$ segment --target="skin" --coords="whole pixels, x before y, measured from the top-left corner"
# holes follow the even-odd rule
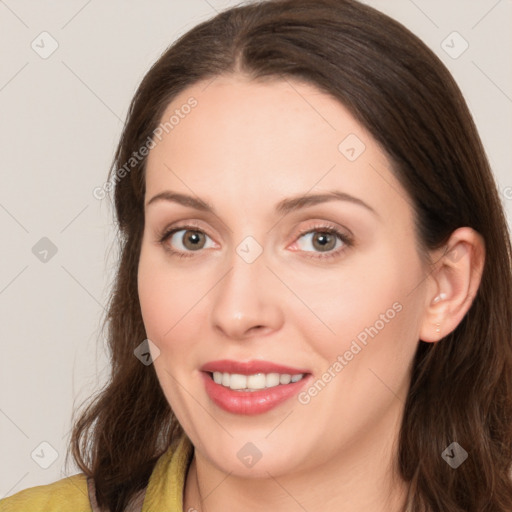
[[[399,511],[408,486],[397,477],[392,460],[409,385],[411,363],[419,341],[436,342],[454,329],[464,316],[479,285],[485,252],[481,237],[468,227],[453,232],[444,257],[441,250],[430,255],[437,265],[430,269],[417,252],[410,199],[391,171],[391,162],[377,143],[339,102],[308,84],[297,81],[254,82],[241,75],[227,75],[193,85],[175,98],[165,111],[164,121],[192,95],[199,103],[149,153],[146,171],[146,201],[166,190],[197,196],[213,205],[217,215],[167,201],[156,201],[147,206],[138,274],[139,297],[147,336],[161,351],[153,364],[165,396],[195,448],[184,491],[184,509],[215,511],[225,510],[334,511]],[[329,383],[305,405],[294,397],[269,412],[254,416],[235,415],[218,408],[206,394],[199,369],[206,362],[221,359],[247,360],[259,359],[306,369],[312,374],[306,390],[350,347],[353,340],[397,303],[402,307]],[[340,190],[365,201],[376,213],[350,201],[328,201],[282,215],[274,213],[275,204],[287,197]],[[326,249],[299,231],[313,230],[317,226],[337,226],[342,233],[352,233],[354,244],[349,247],[336,237]],[[161,245],[158,234],[166,228],[194,222],[203,233],[202,248],[182,245],[186,231],[180,231]],[[364,143],[365,151],[352,162],[337,147],[351,133]],[[264,251],[250,264],[235,252],[240,243],[251,235]],[[236,453],[249,441],[263,454],[252,468],[241,463]],[[165,246],[192,256],[182,259],[165,250]],[[341,256],[320,259],[342,248]]]

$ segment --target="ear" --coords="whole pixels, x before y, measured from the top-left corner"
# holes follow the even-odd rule
[[[462,227],[454,231],[445,246],[431,255],[433,259],[433,269],[427,279],[427,290],[425,308],[420,330],[420,340],[427,342],[437,342],[454,330],[459,324],[471,306],[480,284],[484,266],[485,256],[485,243],[482,236],[472,228]]]

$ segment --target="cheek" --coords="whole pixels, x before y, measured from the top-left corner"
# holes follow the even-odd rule
[[[352,340],[358,340],[362,348],[373,339],[387,340],[386,345],[403,338],[403,334],[398,335],[411,321],[406,319],[417,306],[405,308],[415,299],[411,291],[421,280],[421,271],[418,260],[414,258],[414,254],[390,244],[381,244],[378,249],[375,247],[343,262],[338,268],[327,271],[296,272],[284,270],[283,281],[293,284],[294,293],[301,299],[286,301],[294,311],[296,320],[304,337],[314,343],[316,352],[322,356],[324,360],[330,361],[351,348]]]
[[[204,302],[200,300],[208,291],[205,280],[192,279],[189,273],[172,266],[159,252],[151,248],[147,250],[142,249],[138,271],[138,291],[142,316],[147,335],[159,348],[162,353],[173,351],[172,361],[177,361],[184,352],[179,345],[186,343],[188,348],[201,339],[199,335],[204,326]],[[199,321],[200,316],[203,320]]]
[[[382,407],[398,396],[405,400],[410,365],[418,345],[420,320],[423,301],[419,287],[412,292],[421,281],[422,272],[419,260],[391,250],[380,260],[380,264],[367,267],[366,272],[359,270],[349,284],[341,285],[339,291],[344,300],[338,302],[339,316],[334,313],[335,304],[333,300],[331,320],[338,335],[338,341],[325,350],[325,357],[331,366],[341,355],[343,368],[333,390],[337,387],[344,392],[347,399],[347,406],[357,409],[359,400],[368,400],[377,408]]]
[[[184,390],[182,383],[188,382],[192,370],[198,367],[195,357],[198,351],[193,349],[193,345],[200,341],[201,323],[197,321],[197,315],[202,315],[198,294],[200,290],[190,280],[184,279],[182,271],[174,272],[168,262],[163,261],[162,257],[151,250],[141,252],[138,271],[138,290],[143,320],[148,338],[159,347],[160,355],[154,362],[154,369],[163,392],[179,422],[187,432],[195,432],[197,428],[197,416],[203,412],[194,410],[195,402],[190,403],[190,397]],[[191,386],[187,384],[187,389]]]
[[[138,291],[142,315],[148,336],[161,340],[174,323],[174,318],[179,308],[180,302],[176,284],[171,277],[168,264],[166,269],[162,260],[158,255],[160,251],[152,247],[148,247],[144,240],[139,261],[138,274]]]
[[[138,274],[138,292],[142,315],[147,334],[150,339],[159,340],[169,327],[168,322],[165,321],[166,317],[166,312],[173,310],[172,298],[174,294],[164,294],[165,286],[162,282],[160,274],[154,266],[150,265],[142,253],[139,265]]]

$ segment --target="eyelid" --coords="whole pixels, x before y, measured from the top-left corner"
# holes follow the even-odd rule
[[[203,226],[203,224],[195,220],[184,220],[182,221],[177,221],[165,226],[162,230],[157,230],[156,234],[158,242],[163,243],[169,238],[179,231],[185,230],[197,231],[201,232],[207,236],[213,241],[215,245],[218,245],[214,237],[210,233],[208,229]],[[195,251],[187,251],[192,253]]]
[[[331,221],[316,219],[312,219],[310,227],[302,228],[298,228],[293,230],[294,236],[293,234],[294,239],[298,237],[308,233],[312,231],[320,231],[323,229],[329,230],[329,229],[337,231],[348,238],[353,239],[354,236],[351,230],[343,226]]]
[[[204,226],[203,223],[197,220],[188,220],[184,220],[176,221],[166,225],[163,229],[157,231],[157,235],[162,235],[171,231],[177,231],[185,229],[197,230],[203,232],[211,238],[214,239],[210,234],[209,229]]]

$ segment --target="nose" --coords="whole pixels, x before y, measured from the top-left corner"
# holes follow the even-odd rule
[[[225,337],[235,340],[247,339],[253,336],[263,336],[280,329],[284,318],[282,307],[284,297],[279,296],[280,283],[273,273],[267,268],[264,253],[251,263],[246,261],[235,252],[230,261],[231,267],[215,288],[212,304],[211,320],[213,328],[219,332]]]

